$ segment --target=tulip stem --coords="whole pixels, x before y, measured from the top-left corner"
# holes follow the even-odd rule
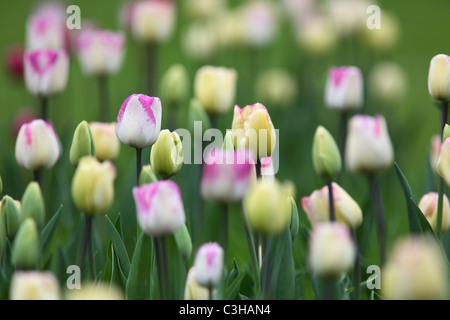
[[[335,217],[334,198],[333,193],[332,180],[329,180],[327,184],[328,188],[329,198],[329,218],[331,222],[334,222],[336,220]]]
[[[341,111],[343,112],[339,112],[339,146],[343,163],[345,163],[344,160],[346,144],[347,131],[347,127],[348,113],[345,111]]]
[[[136,185],[139,186],[139,181],[142,168],[142,149],[140,148],[136,148]]]
[[[155,244],[155,250],[157,267],[158,277],[158,281],[160,297],[161,300],[165,300],[167,298],[166,293],[166,288],[167,290],[166,284],[167,284],[166,280],[167,256],[164,238],[156,237],[154,238]]]
[[[354,295],[353,295],[355,300],[360,300],[360,284],[361,280],[360,265],[360,258],[358,241],[356,235],[355,231],[352,232],[352,237],[354,242],[355,248],[356,249],[355,262],[353,274],[353,279]]]
[[[85,258],[87,254],[88,257],[89,273],[91,281],[92,280],[94,280],[95,276],[95,271],[93,254],[92,245],[92,217],[86,214],[84,216],[84,232],[82,244],[82,249],[80,257],[80,266],[84,265]]]
[[[441,126],[440,130],[441,136],[441,140],[443,143],[443,134],[445,126],[448,120],[448,102],[443,102],[441,110]]]
[[[384,211],[382,206],[381,197],[379,186],[376,178],[374,175],[370,175],[370,181],[372,197],[372,201],[374,202],[376,212],[376,216],[378,231],[378,237],[381,261],[382,265],[385,261],[386,255],[386,235],[385,216]]]
[[[225,260],[226,262],[226,259],[228,251],[228,207],[226,203],[223,203],[222,206],[222,241],[224,252]]]
[[[151,96],[156,96],[155,89],[155,84],[156,72],[157,72],[156,68],[157,64],[156,61],[157,57],[156,46],[153,44],[147,44],[146,47],[146,55],[147,77],[147,94]]]
[[[213,288],[214,287],[210,286],[208,288],[208,300],[213,300]]]
[[[261,163],[259,159],[258,159],[255,165],[256,173],[257,180],[258,179],[262,177]]]
[[[41,118],[46,121],[47,121],[48,115],[48,98],[46,97],[41,97],[40,101],[41,103]]]
[[[108,84],[108,80],[107,76],[100,76],[98,79],[99,101],[99,120],[103,122],[106,122],[110,121],[109,118],[109,103]]]
[[[41,171],[37,170],[33,172],[33,180],[37,183],[38,183],[41,188],[42,188],[42,186],[41,182],[42,178]]]

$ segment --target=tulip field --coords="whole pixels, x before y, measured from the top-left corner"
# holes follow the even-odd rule
[[[206,300],[261,300],[445,300],[450,298],[450,163],[450,47],[443,22],[450,7],[447,0],[436,0],[433,7],[422,1],[342,0],[83,0],[76,2],[23,0],[0,2],[0,115],[0,300]],[[269,315],[271,305],[258,303],[243,313]],[[172,311],[182,314],[199,313],[184,303]],[[224,314],[238,314],[230,305],[220,310]]]

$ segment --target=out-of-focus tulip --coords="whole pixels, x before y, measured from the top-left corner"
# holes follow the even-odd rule
[[[132,4],[130,15],[130,27],[133,37],[140,42],[149,43],[160,43],[168,40],[173,31],[176,17],[175,12],[175,7],[171,0],[144,0],[142,1],[138,1]]]
[[[327,180],[333,179],[336,174],[340,172],[342,165],[341,157],[339,149],[333,137],[329,132],[329,131],[322,126],[319,126],[316,130],[314,137],[312,152],[312,156],[314,168],[317,174]]]
[[[88,124],[86,121],[82,121],[77,127],[74,133],[72,144],[70,150],[70,161],[72,165],[76,167],[80,159],[86,156],[95,156],[96,152],[96,148],[93,137],[92,133]]]
[[[185,300],[208,300],[209,298],[209,293],[208,289],[202,286],[201,286],[196,282],[195,277],[196,274],[195,267],[191,267],[189,270],[187,277],[185,288],[184,297]]]
[[[255,86],[257,98],[260,98],[262,102],[268,105],[278,106],[284,108],[293,107],[294,102],[297,95],[297,84],[294,77],[283,69],[272,69],[265,71],[259,76]]]
[[[260,159],[261,165],[261,175],[263,180],[267,180],[265,179],[271,180],[275,179],[275,172],[273,160],[272,155],[271,157],[267,157]]]
[[[17,79],[22,80],[24,75],[24,48],[20,45],[13,45],[9,47],[5,53],[4,58],[4,65],[7,71],[13,78]]]
[[[303,49],[312,55],[322,55],[330,52],[336,46],[338,37],[337,33],[330,21],[326,17],[318,16],[312,16],[307,19],[298,27],[297,36],[298,41],[302,49]]]
[[[94,157],[83,157],[80,160],[72,181],[72,197],[74,202],[78,209],[89,215],[95,215],[103,213],[111,206],[114,196],[114,181],[116,174],[114,166],[108,161],[101,163]]]
[[[363,77],[360,69],[354,66],[349,66],[347,67],[332,67],[330,70],[326,86],[325,101],[328,108],[343,111],[356,110],[362,107],[363,101]]]
[[[184,223],[181,228],[177,231],[175,232],[174,237],[178,250],[180,253],[184,261],[186,262],[190,259],[192,252],[192,240],[187,227]]]
[[[204,18],[213,18],[222,12],[225,7],[226,3],[224,0],[213,0],[215,1],[207,0],[187,0],[183,2],[186,7],[187,12],[191,17],[195,19]]]
[[[247,106],[242,109],[238,106],[235,106],[232,126],[235,148],[247,148],[251,150],[255,156],[259,159],[266,157],[270,157],[275,148],[276,140],[276,133],[269,114],[264,105],[259,103]]]
[[[235,151],[231,151],[219,149],[214,149],[206,156],[203,169],[201,184],[201,193],[203,198],[211,201],[228,203],[235,202],[242,200],[246,193],[249,187],[254,161],[250,155],[248,150],[240,149]]]
[[[185,221],[185,213],[181,195],[179,188],[175,183],[169,180],[165,180],[133,188],[133,193],[136,206],[138,221],[143,231],[151,236],[158,237],[169,235],[174,233],[181,228]]]
[[[194,59],[199,60],[204,60],[212,57],[216,50],[219,44],[219,41],[217,25],[211,21],[196,21],[189,25],[184,37],[182,45],[188,56]]]
[[[388,12],[382,11],[381,14],[382,20],[380,29],[375,29],[363,28],[363,40],[370,49],[375,51],[384,52],[390,50],[398,43],[398,39],[400,35],[400,28],[398,20],[394,15]]]
[[[54,275],[50,272],[30,271],[18,271],[13,274],[10,289],[10,300],[61,300],[61,294],[58,281]]]
[[[120,143],[115,133],[116,123],[107,123],[93,122],[89,124],[89,126],[93,137],[95,148],[95,157],[100,161],[110,160],[111,161],[115,160],[118,156],[120,151]]]
[[[89,76],[102,76],[114,74],[118,72],[122,64],[125,46],[125,35],[121,32],[113,32],[105,30],[89,30],[79,33],[81,34],[77,37],[76,46],[79,60],[84,73]]]
[[[151,97],[141,94],[133,94],[125,100],[120,109],[117,119],[116,130],[116,134],[120,141],[126,145],[137,148],[144,148],[153,144],[157,139],[161,129],[161,102],[159,98],[155,97]]]
[[[241,8],[243,16],[242,16],[245,33],[245,40],[250,46],[257,47],[262,47],[271,43],[275,36],[277,31],[277,8],[269,2],[261,1],[255,1],[245,5],[245,6]]]
[[[183,152],[181,140],[179,136],[176,132],[171,132],[166,129],[161,131],[158,139],[152,147],[150,158],[153,171],[165,179],[169,178],[177,174],[181,169],[183,162]]]
[[[51,167],[55,164],[61,153],[60,142],[51,124],[39,119],[23,125],[18,134],[15,147],[15,157],[20,166],[32,171],[37,171]]]
[[[0,229],[1,236],[7,238],[11,242],[12,242],[17,233],[20,226],[21,212],[21,206],[20,202],[16,201],[9,196],[4,196],[2,200],[1,210],[0,219],[1,217],[0,225],[1,231]]]
[[[66,300],[107,300],[112,301],[121,300],[125,300],[125,296],[121,289],[115,286],[108,283],[103,283],[85,283],[81,284],[81,289],[77,290],[68,290],[66,296]]]
[[[244,199],[245,206],[245,210],[249,223],[254,230],[262,234],[278,234],[284,231],[288,226],[290,222],[290,198],[292,195],[288,188],[284,185],[282,185],[276,180],[258,180],[256,184],[252,185],[249,190]]]
[[[12,247],[12,263],[17,270],[26,269],[32,269],[36,267],[38,258],[38,232],[36,224],[34,220],[30,218],[26,218],[20,225]]]
[[[161,81],[161,93],[162,99],[166,102],[168,106],[176,105],[177,106],[185,104],[190,94],[189,90],[190,86],[189,79],[189,75],[185,66],[181,64],[174,64],[166,71]]]
[[[220,27],[218,28],[221,47],[226,48],[230,48],[234,49],[243,45],[245,39],[245,35],[246,31],[243,22],[243,13],[239,10],[229,10],[220,15],[218,19],[218,24]]]
[[[45,205],[41,189],[38,183],[34,182],[30,182],[27,187],[22,197],[21,202],[21,216],[22,220],[27,218],[31,218],[35,221],[37,226],[39,229],[43,227],[45,222]]]
[[[338,276],[343,273],[350,271],[354,265],[356,250],[353,240],[348,228],[343,224],[337,222],[331,223],[326,222],[315,225],[310,238],[309,249],[309,264],[313,272],[321,276]]]
[[[440,153],[441,145],[441,138],[439,135],[435,135],[431,137],[430,146],[430,162],[432,170],[436,173],[437,171],[437,166]]]
[[[220,245],[216,243],[210,243],[200,246],[196,254],[194,261],[195,272],[194,277],[195,281],[201,286],[208,288],[213,288],[217,287],[223,275],[224,252]]]
[[[27,50],[24,54],[24,74],[26,86],[29,92],[36,96],[49,97],[61,93],[65,88],[67,83],[69,70],[69,58],[67,52],[63,49],[52,50],[50,49],[39,49],[33,51]]]
[[[391,300],[427,300],[446,299],[448,292],[448,267],[445,261],[441,250],[434,240],[427,238],[415,237],[398,241],[392,251],[388,261],[382,270],[381,283],[382,295],[384,299]]]
[[[33,108],[25,108],[20,110],[16,113],[12,122],[11,129],[11,134],[14,139],[14,141],[16,140],[21,127],[25,124],[30,122],[38,118],[37,114]]]
[[[369,77],[369,85],[370,91],[373,97],[383,103],[396,103],[400,101],[405,97],[407,86],[407,78],[402,68],[398,64],[387,62],[376,64],[372,70]]]
[[[159,181],[158,180],[151,166],[152,165],[146,165],[142,167],[141,173],[139,179],[139,185],[149,184],[155,182]]]
[[[197,71],[195,78],[194,89],[196,98],[201,105],[208,113],[215,114],[222,114],[227,112],[233,105],[235,98],[236,90],[237,74],[234,69],[227,69],[222,67],[204,66]]]
[[[437,222],[438,193],[434,192],[431,192],[424,195],[419,202],[418,206],[421,210],[435,232],[436,232]],[[450,226],[450,206],[449,201],[446,195],[444,194],[443,206],[442,213],[442,233],[446,232]]]
[[[362,210],[353,198],[343,189],[336,183],[333,183],[332,186],[336,221],[346,224],[348,228],[355,229],[361,225],[363,219]],[[316,190],[308,197],[303,197],[301,202],[303,209],[306,213],[311,223],[314,225],[324,222],[330,221],[329,212],[329,199],[328,186],[324,186],[321,190]]]
[[[346,148],[346,165],[351,172],[358,173],[376,173],[384,171],[393,164],[394,157],[394,153],[391,141],[388,132],[386,122],[383,116],[377,115],[373,117],[364,115],[356,115],[350,119],[348,126],[349,130],[347,137]]]
[[[440,150],[440,152],[437,164],[437,171],[440,176],[445,180],[446,184],[450,186],[450,138],[447,138],[442,144]]]
[[[432,58],[430,65],[428,77],[428,86],[430,96],[436,100],[444,102],[450,102],[450,57],[443,54],[439,54]]]
[[[367,13],[367,9],[371,4],[371,2],[367,0],[335,0],[327,2],[327,7],[329,15],[334,27],[338,32],[344,36],[351,36],[357,34],[367,27],[366,22],[368,17]]]

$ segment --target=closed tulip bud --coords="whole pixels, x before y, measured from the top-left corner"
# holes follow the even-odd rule
[[[131,12],[130,26],[132,35],[137,41],[147,43],[158,43],[167,41],[171,35],[174,28],[175,20],[175,7],[172,1],[164,0],[146,0],[137,2],[132,5]]]
[[[338,147],[333,137],[329,132],[329,131],[322,126],[319,126],[316,130],[313,143],[312,154],[314,168],[317,174],[327,180],[331,180],[336,174],[340,172],[342,165],[340,152]]]
[[[242,109],[235,105],[232,127],[235,145],[235,148],[247,148],[251,150],[255,156],[259,159],[266,157],[270,157],[275,148],[276,140],[276,133],[269,114],[264,105],[257,103],[258,104],[246,106],[246,107]]]
[[[169,180],[165,180],[133,188],[133,193],[136,206],[138,222],[144,232],[151,236],[159,237],[173,234],[182,227],[185,222],[185,212],[179,188],[175,183]]]
[[[175,232],[174,237],[178,250],[185,262],[189,260],[192,253],[192,242],[191,237],[185,224],[183,224],[181,228],[177,231]]]
[[[400,34],[400,28],[399,23],[397,18],[389,12],[385,12],[384,9],[380,14],[382,17],[382,27],[378,29],[363,28],[363,33],[362,38],[363,40],[369,48],[371,50],[379,52],[385,52],[390,50],[394,48],[398,41]]]
[[[120,143],[115,133],[116,123],[107,123],[93,122],[89,124],[92,135],[94,141],[95,149],[95,156],[100,162],[107,160],[113,161],[118,157],[120,150]]]
[[[421,210],[435,232],[436,232],[437,222],[438,193],[434,192],[431,192],[424,195],[419,202],[418,206]],[[442,228],[441,232],[445,233],[450,226],[450,206],[449,201],[446,195],[444,194],[443,206],[442,215]]]
[[[278,106],[282,108],[289,108],[294,106],[294,101],[297,94],[297,84],[294,77],[283,69],[271,69],[264,72],[258,77],[256,84],[256,90],[257,97],[261,98],[261,100],[269,105]]]
[[[37,171],[50,168],[55,164],[59,157],[61,152],[60,143],[58,138],[51,124],[39,119],[23,125],[19,131],[16,142],[15,149],[15,157],[20,166],[32,171]]]
[[[148,184],[159,181],[155,174],[151,166],[152,165],[146,165],[142,167],[141,173],[139,179],[139,185],[141,186],[145,184]]]
[[[38,183],[34,182],[30,182],[27,187],[22,197],[21,204],[21,216],[22,220],[28,218],[32,218],[35,222],[38,228],[43,228],[45,221],[45,206],[43,197],[41,189]]]
[[[82,32],[81,32],[76,41],[76,48],[79,60],[84,74],[88,76],[105,76],[115,74],[119,71],[122,64],[125,46],[125,35],[121,32],[117,32],[117,33],[105,30],[87,30]]]
[[[212,57],[218,48],[220,40],[218,36],[219,32],[218,27],[215,21],[208,21],[196,21],[190,24],[185,32],[183,41],[182,45],[184,50],[189,57],[201,61]]]
[[[144,148],[153,144],[158,138],[161,128],[161,102],[159,98],[155,97],[151,97],[141,94],[133,94],[125,100],[120,109],[117,119],[116,130],[116,134],[120,141],[126,145],[136,148]]]
[[[338,276],[351,270],[354,264],[356,252],[354,242],[348,228],[344,225],[335,221],[334,223],[322,223],[315,225],[310,237],[309,250],[309,265],[314,273],[321,276]]]
[[[360,69],[354,66],[350,66],[346,67],[334,67],[330,70],[326,86],[325,98],[325,102],[328,108],[340,111],[347,111],[360,109],[363,104],[363,76]]]
[[[437,165],[440,153],[441,145],[441,138],[439,135],[435,135],[431,137],[430,146],[430,161],[431,167],[434,172],[437,172]]]
[[[224,114],[231,108],[235,99],[236,90],[237,74],[234,69],[227,69],[222,67],[204,66],[197,71],[194,84],[194,93],[196,98],[202,107],[210,114]]]
[[[234,151],[230,151],[219,149],[213,149],[206,157],[204,162],[201,183],[201,194],[204,199],[215,202],[230,203],[237,202],[243,199],[249,187],[254,161],[248,150],[241,149]]]
[[[176,132],[171,132],[166,129],[161,131],[158,139],[152,147],[150,158],[153,171],[164,179],[170,178],[178,173],[182,167],[183,159],[183,153],[181,140],[179,136]]]
[[[446,299],[448,292],[448,266],[443,256],[443,252],[434,240],[428,238],[418,237],[403,239],[396,243],[387,262],[382,270],[381,283],[382,295],[385,300],[427,300]]]
[[[229,10],[222,13],[218,18],[219,30],[219,38],[221,47],[234,49],[241,48],[244,43],[246,39],[246,32],[245,27],[243,21],[243,14],[241,10]]]
[[[300,228],[300,220],[296,203],[293,197],[290,197],[290,218],[291,216],[290,223],[290,232],[293,239],[296,237]]]
[[[442,137],[442,141],[444,141],[448,138],[450,137],[450,125],[446,124],[445,125],[443,131]]]
[[[250,225],[258,233],[266,235],[278,234],[284,231],[290,224],[290,208],[291,204],[290,199],[291,195],[289,189],[275,180],[258,180],[256,184],[252,185],[249,190],[244,199],[245,207],[245,211]]]
[[[49,272],[33,271],[18,271],[13,274],[10,289],[10,300],[61,300],[61,294],[58,281],[53,274]]]
[[[367,9],[373,2],[366,0],[336,0],[327,2],[327,11],[334,28],[343,36],[347,37],[351,36],[355,36],[365,28],[366,28],[367,14]]]
[[[314,16],[310,17],[298,27],[298,31],[297,39],[302,49],[303,49],[312,55],[323,55],[328,53],[334,49],[337,43],[338,35],[331,22],[326,17],[318,16]]]
[[[1,234],[12,242],[16,235],[20,226],[21,214],[21,208],[20,203],[16,201],[9,196],[5,196],[2,200],[1,213]]]
[[[195,267],[191,267],[189,270],[187,277],[185,288],[184,296],[184,300],[208,300],[209,298],[209,289],[199,285],[196,281],[196,274]]]
[[[385,62],[376,65],[370,73],[369,85],[372,96],[382,103],[396,103],[400,101],[405,97],[407,86],[407,79],[403,69],[399,65],[392,63]]]
[[[354,173],[378,173],[384,171],[392,165],[394,160],[394,153],[392,144],[388,132],[386,122],[383,116],[377,115],[373,117],[364,115],[357,115],[350,119],[348,126],[349,130],[347,137],[346,148],[346,165],[349,170]]]
[[[92,134],[88,124],[86,121],[82,121],[77,127],[74,134],[70,151],[70,161],[72,165],[76,167],[78,164],[80,159],[86,156],[95,156],[96,152],[96,148]]]
[[[46,7],[42,7],[36,12],[28,18],[26,28],[26,47],[31,50],[40,49],[58,49],[66,47],[67,33],[65,9],[54,6],[48,6]]]
[[[38,256],[38,232],[35,221],[30,218],[26,218],[21,224],[18,231],[12,247],[12,263],[16,269],[32,269],[36,267]]]
[[[33,95],[41,97],[49,97],[61,93],[65,88],[67,83],[69,70],[69,59],[68,55],[64,49],[53,50],[49,49],[41,49],[33,51],[27,50],[24,55],[24,69],[25,83],[28,90]]]
[[[198,248],[194,261],[195,273],[195,281],[201,286],[208,288],[212,288],[217,287],[223,275],[224,252],[220,245],[216,243],[207,243],[209,244],[204,244]]]
[[[166,102],[170,105],[181,105],[185,104],[188,99],[190,93],[189,90],[189,75],[185,66],[181,64],[174,64],[167,70],[163,77],[161,81],[161,95]]]
[[[189,106],[188,117],[188,122],[187,124],[190,132],[193,133],[195,130],[194,126],[196,121],[197,122],[201,122],[202,124],[202,133],[203,133],[210,128],[211,124],[210,125],[210,120],[208,115],[199,102],[195,99],[191,99]]]
[[[343,189],[336,183],[332,183],[335,213],[336,221],[344,224],[351,229],[356,229],[361,225],[363,218],[361,209],[354,199]],[[308,197],[302,197],[302,206],[312,224],[315,225],[319,223],[330,221],[329,212],[329,199],[328,186],[324,186],[321,190],[316,190]]]
[[[96,159],[92,157],[85,157],[80,159],[79,164],[72,180],[72,197],[75,204],[78,209],[89,215],[95,215],[103,213],[111,206],[114,196],[114,181],[116,174],[114,166],[108,161],[101,163]]]
[[[277,17],[276,13],[277,8],[269,2],[260,1],[247,4],[242,8],[243,22],[245,33],[245,41],[251,46],[260,48],[270,44],[273,40],[277,31]]]
[[[184,1],[186,6],[187,11],[190,16],[195,19],[202,18],[214,18],[217,14],[221,13],[225,6],[225,0],[217,0],[213,1],[207,0],[188,0]]]
[[[95,282],[97,283],[83,283],[80,290],[68,290],[66,297],[67,300],[77,300],[81,301],[100,300],[117,301],[121,300],[125,300],[125,296],[121,289],[109,283]]]
[[[437,55],[431,60],[428,77],[428,86],[430,96],[436,100],[444,102],[450,102],[450,56],[442,54]]]

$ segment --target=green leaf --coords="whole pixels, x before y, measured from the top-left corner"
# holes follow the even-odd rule
[[[60,213],[62,209],[63,206],[61,205],[53,216],[49,221],[42,231],[41,234],[42,251],[44,254],[47,250],[53,238],[59,219]]]
[[[107,215],[106,217],[106,223],[110,239],[114,247],[114,251],[118,258],[121,268],[124,273],[125,278],[127,278],[130,270],[130,261],[124,244],[118,232],[111,221]]]
[[[153,253],[152,239],[143,232],[142,232],[138,240],[132,257],[131,266],[126,285],[126,297],[130,300],[148,300],[150,297],[150,281],[152,269],[151,260]]]
[[[292,242],[294,242],[295,239],[298,234],[299,230],[300,223],[299,219],[299,215],[297,206],[295,201],[292,196],[290,200],[291,210],[291,217],[290,230],[292,238]]]
[[[239,268],[235,259],[234,258],[233,263],[234,267],[232,271],[230,273],[227,279],[227,287],[231,285],[234,280],[239,276],[240,272],[239,273]]]

